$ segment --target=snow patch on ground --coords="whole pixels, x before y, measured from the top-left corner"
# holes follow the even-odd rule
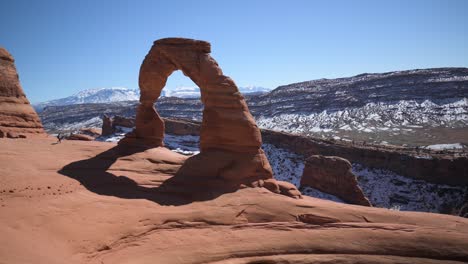
[[[425,147],[426,149],[437,150],[455,149],[462,149],[465,147],[460,143],[456,143],[452,144],[440,144],[430,145]]]
[[[55,128],[59,128],[60,131],[67,132],[79,131],[82,128],[101,128],[102,126],[102,118],[100,117],[96,117],[80,122],[73,122],[60,124],[56,124],[52,122],[48,123],[46,127]]]
[[[277,148],[277,147],[271,144],[263,144],[262,147],[270,162],[270,164],[273,170],[275,179],[289,182],[293,184],[298,188],[300,187],[300,180],[303,172],[304,166],[304,157],[281,148]]]
[[[366,196],[372,204],[378,207],[393,208],[398,208],[403,211],[440,212],[457,206],[462,204],[467,191],[464,187],[454,187],[446,185],[439,185],[426,182],[422,180],[416,180],[402,176],[388,170],[372,169],[366,167],[355,163],[352,168],[353,172],[357,177],[359,184]]]
[[[199,153],[199,136],[186,135],[180,136],[182,135],[177,135],[165,134],[164,138],[164,142],[165,146],[166,147],[173,151],[186,155],[194,155]]]
[[[337,197],[333,195],[319,191],[319,190],[307,186],[305,187],[300,189],[301,193],[304,195],[306,195],[311,197],[323,199],[341,203],[345,203],[344,201]]]

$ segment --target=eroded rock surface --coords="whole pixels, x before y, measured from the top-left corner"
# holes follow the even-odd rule
[[[270,264],[339,263],[355,264],[388,263],[468,263],[468,219],[446,215],[396,211],[343,204],[307,197],[296,199],[274,194],[262,188],[247,188],[228,193],[216,194],[205,200],[195,200],[186,185],[179,185],[174,178],[187,157],[163,148],[153,148],[140,152],[133,152],[110,143],[79,141],[65,141],[54,146],[55,139],[41,140],[32,138],[23,140],[0,139],[0,246],[1,261],[5,263],[35,263],[60,264],[65,262],[73,264],[130,263],[143,264],[150,263],[183,264],[195,263],[240,264],[266,263]]]
[[[200,135],[200,147],[201,153],[189,159],[181,169],[179,174],[190,175],[193,179],[202,177],[205,185],[207,181],[219,182],[224,181],[224,185],[266,187],[277,194],[286,189],[285,194],[298,193],[290,190],[288,186],[281,186],[272,177],[272,169],[261,147],[262,141],[260,131],[251,114],[243,97],[232,79],[224,75],[217,63],[210,55],[211,46],[208,42],[190,39],[174,38],[169,38],[156,41],[141,65],[139,80],[140,92],[140,104],[137,109],[135,130],[118,143],[122,144],[155,147],[163,146],[164,130],[164,122],[154,107],[154,103],[159,97],[169,75],[176,70],[180,70],[201,88],[201,99],[204,105],[202,125]]]
[[[23,138],[30,134],[45,134],[40,120],[37,114],[30,104],[20,84],[13,57],[6,49],[0,47],[0,137],[19,138]]]
[[[301,186],[309,186],[319,190],[336,196],[347,202],[358,205],[371,206],[370,202],[365,196],[358,184],[356,177],[351,171],[352,165],[348,160],[334,156],[328,156],[314,155],[309,157],[306,161],[303,174],[301,180]]]

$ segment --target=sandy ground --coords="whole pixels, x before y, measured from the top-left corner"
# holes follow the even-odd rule
[[[250,188],[228,193],[215,190],[192,188],[190,184],[182,184],[173,176],[187,158],[164,148],[134,151],[118,149],[113,143],[70,141],[55,144],[53,138],[29,139],[0,139],[0,263],[239,263],[468,263],[468,219],[436,214],[394,211],[341,204],[313,198],[295,199],[272,193],[262,188]]]

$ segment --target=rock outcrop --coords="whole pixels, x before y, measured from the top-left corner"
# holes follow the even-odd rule
[[[114,133],[114,128],[112,124],[112,118],[106,115],[105,114],[102,118],[103,122],[102,127],[102,131],[101,135],[104,136],[108,136]]]
[[[319,190],[336,196],[347,202],[354,204],[366,206],[371,206],[371,202],[366,198],[358,184],[356,177],[351,170],[351,163],[347,160],[339,157],[329,156],[314,155],[309,157],[306,161],[301,181],[301,186],[309,186]]]
[[[45,134],[40,120],[37,114],[30,104],[20,84],[18,75],[14,63],[14,59],[8,51],[0,47],[0,137],[19,138],[23,138],[30,134]]]
[[[166,133],[169,133],[175,135],[188,135],[199,136],[200,134],[200,124],[192,121],[182,120],[177,119],[163,118],[165,125],[165,129]]]
[[[105,115],[102,118],[103,122],[102,127],[102,136],[108,136],[116,132],[118,128],[118,127],[133,128],[135,125],[135,120],[134,118],[130,118],[119,116],[109,117],[111,116]]]
[[[200,137],[200,153],[187,161],[178,173],[186,176],[190,179],[203,178],[203,185],[210,181],[216,182],[222,181],[224,187],[234,188],[245,186],[265,187],[274,192],[278,193],[282,190],[288,190],[285,194],[295,193],[299,197],[299,192],[285,187],[280,188],[278,184],[272,177],[272,169],[261,147],[262,141],[260,132],[250,112],[244,99],[233,80],[223,74],[216,61],[210,56],[211,46],[208,42],[190,39],[174,38],[169,38],[156,41],[143,62],[140,71],[139,81],[140,91],[140,104],[137,109],[135,130],[118,143],[122,144],[152,147],[163,146],[164,130],[164,123],[154,106],[162,91],[170,74],[176,70],[180,70],[201,88],[201,99],[204,105],[203,116]],[[193,183],[200,183],[198,179]]]
[[[94,138],[95,138],[99,137],[102,133],[102,130],[97,128],[82,128],[79,130],[79,134],[82,134],[90,136]]]
[[[68,140],[73,140],[90,141],[94,141],[95,139],[95,137],[85,134],[71,134],[65,138]]]

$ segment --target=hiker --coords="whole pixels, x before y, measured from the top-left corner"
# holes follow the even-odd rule
[[[57,143],[61,143],[61,142],[63,138],[63,137],[60,132],[57,136],[58,141],[57,142]]]

